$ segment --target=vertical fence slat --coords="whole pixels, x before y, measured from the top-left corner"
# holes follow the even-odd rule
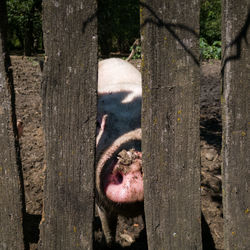
[[[201,249],[200,170],[199,111],[199,47],[198,43],[199,33],[199,1],[160,1],[145,1],[141,2],[142,9],[141,14],[141,22],[142,30],[141,34],[143,55],[142,61],[143,83],[142,126],[143,136],[142,141],[145,194],[145,209],[148,244],[149,249],[186,249]]]
[[[43,119],[45,130],[46,152],[46,173],[44,211],[41,228],[40,249],[92,249],[92,226],[94,211],[94,165],[96,118],[97,74],[97,1],[55,1],[49,0],[44,2],[43,29],[44,33],[46,57],[45,67],[42,90],[43,96]]]
[[[0,250],[15,249],[24,249],[23,219],[23,208],[22,200],[23,196],[18,168],[16,151],[15,146],[18,146],[15,141],[16,134],[13,131],[13,127],[12,120],[15,119],[12,112],[13,90],[12,72],[10,68],[10,59],[6,51],[7,19],[5,1],[1,1],[0,4],[0,76]],[[7,75],[6,69],[8,73]]]
[[[223,187],[224,229],[224,242],[225,249],[250,249],[250,153],[250,48],[250,4],[248,0],[235,1],[231,0],[223,0],[222,32],[223,50],[222,71],[223,87],[222,85],[223,95],[222,99],[223,115]]]

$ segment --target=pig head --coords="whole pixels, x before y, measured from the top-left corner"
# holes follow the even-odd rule
[[[117,215],[123,215],[131,217],[135,216],[143,212],[143,186],[141,144],[141,75],[139,71],[129,63],[123,60],[115,58],[104,60],[99,63],[98,80],[98,108],[97,127],[96,150],[96,177],[97,205],[105,237],[108,244],[110,244],[114,241]]]

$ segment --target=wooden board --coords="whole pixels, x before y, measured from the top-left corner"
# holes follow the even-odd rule
[[[46,151],[46,178],[44,192],[44,212],[42,220],[41,232],[40,249],[68,249],[92,249],[92,237],[94,209],[94,170],[97,92],[97,20],[96,16],[97,6],[96,1],[50,1],[44,1],[43,28],[45,44],[46,58],[42,87],[43,109],[43,119],[45,131]]]
[[[24,249],[23,218],[25,210],[22,176],[20,157],[20,150],[17,138],[17,131],[15,111],[15,97],[13,80],[10,59],[6,49],[7,27],[6,2],[1,0],[0,5],[0,85],[0,249],[6,250],[9,249]]]
[[[142,120],[142,143],[145,198],[145,210],[148,245],[149,249],[175,250],[201,249],[201,221],[200,198],[200,154],[199,119],[199,42],[199,1],[149,1],[141,2],[141,35],[143,56],[142,61],[143,83]]]
[[[222,36],[223,47],[222,70],[222,104],[223,110],[222,114],[223,126],[223,196],[224,238],[224,245],[226,250],[240,249],[245,250],[250,249],[250,44],[250,4],[249,0],[234,1],[231,0],[227,1],[223,1]]]

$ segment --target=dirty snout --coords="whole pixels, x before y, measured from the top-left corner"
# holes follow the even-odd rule
[[[107,198],[114,202],[119,203],[132,203],[140,201],[143,201],[144,196],[143,187],[143,180],[141,158],[141,152],[132,149],[128,151],[127,150],[123,150],[118,154],[117,159],[115,159],[109,168],[103,179],[103,186],[104,192]]]
[[[141,129],[137,129],[126,134],[117,139],[109,149],[103,154],[98,163],[97,168],[97,174],[97,187],[99,181],[100,190],[111,202],[118,203],[127,204],[131,203],[142,202],[144,198],[143,182],[142,163],[142,155],[138,146],[138,141],[141,142]]]

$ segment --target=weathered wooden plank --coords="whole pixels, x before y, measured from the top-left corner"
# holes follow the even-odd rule
[[[224,228],[224,245],[226,250],[235,249],[250,249],[250,44],[250,4],[249,0],[242,0],[238,1],[230,0],[223,0],[223,7],[222,31],[223,51],[222,65],[223,93],[222,99],[223,115],[223,190]]]
[[[43,106],[43,120],[45,129],[46,151],[46,160],[47,164],[46,173],[44,211],[41,233],[40,249],[92,249],[92,226],[94,211],[94,165],[95,145],[97,85],[97,24],[96,13],[97,5],[96,1],[85,0],[79,1],[55,1],[49,0],[44,2],[43,28],[45,41],[46,59],[42,88]]]
[[[6,50],[7,25],[6,6],[5,1],[0,1],[0,79],[0,249],[24,249],[23,216],[25,208],[23,202],[24,196],[20,176],[21,178],[20,166],[17,161],[19,146],[17,139],[17,135],[16,120],[14,108],[14,89],[12,73],[9,55]],[[15,128],[13,130],[13,124]]]
[[[148,244],[149,249],[186,249],[201,249],[201,221],[200,198],[200,154],[199,123],[199,47],[198,43],[199,33],[199,1],[171,1],[155,0],[141,2],[142,7],[141,14],[141,21],[142,31],[141,35],[143,55],[142,61],[143,81],[142,128],[143,133],[142,140],[145,199],[145,209]]]

